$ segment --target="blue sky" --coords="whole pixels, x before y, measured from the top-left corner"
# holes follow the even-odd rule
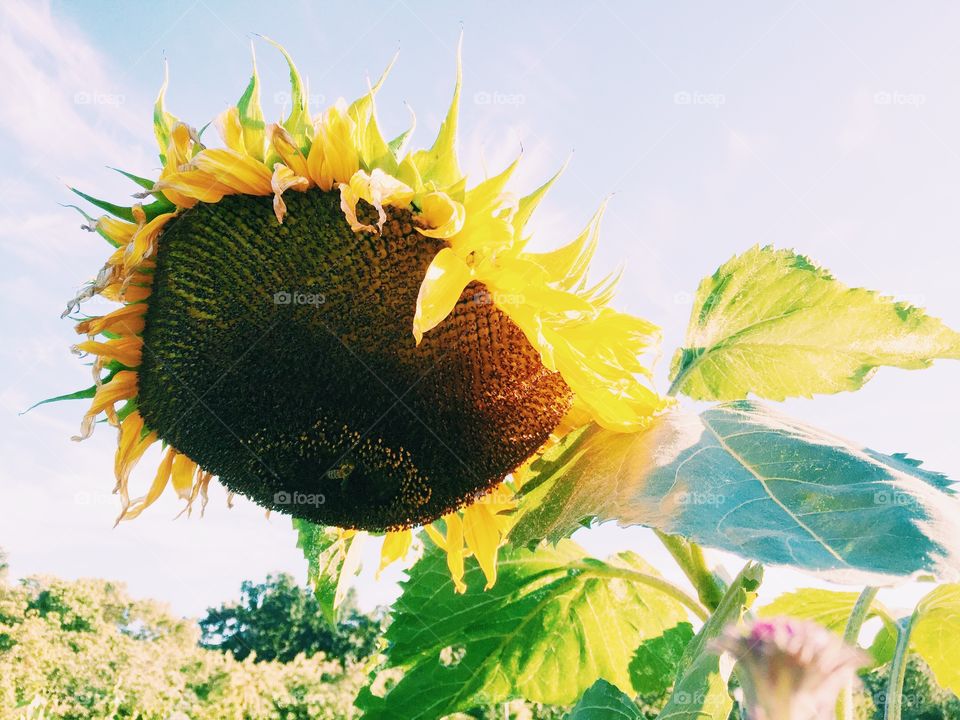
[[[479,178],[525,152],[515,187],[538,185],[574,152],[570,167],[534,221],[537,243],[548,248],[572,237],[611,193],[597,265],[598,276],[624,262],[627,270],[617,305],[662,324],[666,340],[657,375],[662,385],[670,355],[681,341],[696,283],[730,256],[756,243],[798,248],[845,281],[910,300],[960,328],[956,273],[960,224],[960,49],[955,40],[960,7],[943,1],[912,5],[816,2],[670,3],[495,2],[269,3],[174,0],[161,4],[4,2],[0,8],[0,55],[4,100],[0,107],[0,277],[4,339],[0,352],[0,544],[11,553],[13,574],[93,575],[126,581],[136,595],[158,597],[188,615],[235,594],[241,580],[282,569],[304,578],[304,567],[287,519],[241,501],[229,511],[218,488],[204,519],[171,521],[179,506],[168,496],[135,522],[111,529],[118,505],[111,494],[114,433],[105,427],[83,444],[72,443],[83,407],[64,403],[17,415],[37,399],[89,384],[88,369],[68,352],[75,335],[59,314],[75,289],[101,266],[107,249],[99,239],[78,229],[80,215],[57,204],[73,202],[65,183],[120,201],[133,191],[107,164],[147,176],[157,171],[150,112],[167,57],[170,65],[169,109],[192,124],[201,126],[239,96],[248,78],[251,33],[269,35],[287,46],[308,78],[314,107],[359,95],[399,48],[400,58],[378,100],[379,117],[389,134],[407,127],[409,104],[417,113],[415,142],[430,143],[452,92],[456,41],[463,27],[465,76],[461,144],[465,168]],[[883,369],[862,392],[786,403],[791,414],[884,452],[908,452],[935,469],[960,478],[956,448],[958,364],[939,363],[922,373]],[[664,557],[647,531],[602,528],[578,537],[599,555],[631,547],[656,562]],[[267,44],[256,41],[267,117],[279,118],[289,100],[283,61]],[[377,581],[365,572],[359,587],[365,605],[387,601],[396,590],[397,569]],[[773,570],[768,592],[813,582],[795,573]],[[892,604],[906,604],[923,589],[884,591]],[[737,558],[713,554],[732,574]]]

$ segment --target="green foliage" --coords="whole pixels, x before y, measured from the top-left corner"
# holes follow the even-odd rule
[[[615,686],[600,678],[584,694],[568,716],[566,720],[644,720],[639,708],[634,701]]]
[[[843,636],[850,615],[858,599],[858,593],[809,588],[804,588],[793,592],[783,594],[757,611],[760,617],[788,616],[811,620]],[[890,612],[875,600],[871,605],[867,617],[879,617],[883,622],[883,626],[874,638],[870,650],[876,664],[881,665],[891,660],[897,636],[897,625]]]
[[[744,568],[728,589],[716,610],[687,647],[681,660],[672,695],[658,718],[662,720],[726,720],[734,705],[727,689],[731,668],[724,666],[721,658],[710,647],[710,641],[719,636],[728,624],[738,622],[743,614],[752,605],[763,576],[763,568],[751,563]]]
[[[315,524],[305,520],[294,518],[292,524],[298,536],[297,546],[301,549],[308,563],[308,582],[313,587],[322,612],[332,626],[337,623],[339,608],[347,595],[351,579],[360,571],[362,542],[365,536],[361,533],[346,538],[339,529]]]
[[[299,586],[289,574],[269,576],[264,583],[242,582],[240,601],[211,608],[199,622],[202,631],[201,646],[232,653],[237,660],[244,660],[253,653],[257,661],[278,661],[286,664],[301,654],[310,657],[319,652],[338,659],[345,665],[363,660],[374,654],[381,628],[379,621],[358,611],[353,602],[347,602],[341,623],[332,627],[326,620],[314,595]]]
[[[885,455],[847,443],[750,401],[718,405],[697,416],[677,411],[659,417],[645,433],[627,434],[595,429],[583,431],[537,466],[541,476],[531,482],[530,503],[536,507],[525,513],[511,537],[518,543],[545,537],[553,541],[574,531],[588,517],[617,520],[622,525],[641,524],[763,561],[829,573],[847,582],[874,581],[880,576],[907,576],[922,570],[939,572],[960,570],[960,507],[943,476],[920,468],[919,463],[901,455]]]
[[[590,558],[573,542],[563,541],[555,548],[509,549],[500,556],[500,575],[493,589],[455,594],[443,555],[432,547],[411,571],[387,631],[389,667],[402,669],[405,675],[386,693],[374,684],[364,690],[358,701],[367,718],[435,718],[517,696],[543,703],[568,704],[601,677],[625,691],[632,691],[628,663],[640,642],[659,635],[687,617],[679,601],[646,585],[645,574],[655,572],[634,553],[624,553],[606,562]],[[469,588],[483,586],[479,568],[471,567],[464,578]]]
[[[927,664],[917,657],[911,657],[907,665],[902,698],[902,719],[907,720],[960,720],[960,698],[939,686]],[[862,675],[864,690],[860,695],[860,715],[856,720],[883,720],[888,696],[889,666],[882,669]],[[952,638],[956,642],[956,634]]]
[[[697,292],[684,347],[676,352],[671,370],[672,387],[697,400],[735,400],[751,394],[774,400],[859,389],[880,365],[916,369],[928,367],[934,358],[960,358],[960,335],[917,308],[880,296],[868,290],[847,287],[802,256],[788,250],[755,247],[723,264],[713,275],[702,282]]]
[[[100,580],[63,581],[36,576],[15,587],[0,585],[0,720],[40,719],[53,720],[167,720],[178,716],[196,720],[276,720],[339,719],[356,717],[351,701],[363,681],[363,672],[356,663],[344,666],[320,653],[308,658],[300,654],[289,663],[237,661],[230,655],[198,648],[198,629],[193,622],[173,617],[165,606],[152,601],[131,600],[121,585]]]
[[[918,614],[913,626],[911,636],[911,649],[922,658],[929,667],[940,686],[960,695],[960,584],[947,584],[936,588],[924,597],[918,605]]]
[[[685,649],[695,635],[691,624],[685,622],[665,631],[662,635],[642,642],[634,654],[629,667],[633,687],[639,694],[650,695],[659,695],[669,690],[678,671]]]

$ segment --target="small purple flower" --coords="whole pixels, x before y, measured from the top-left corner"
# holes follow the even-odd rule
[[[846,644],[842,638],[813,622],[782,617],[755,621],[745,626],[730,625],[712,644],[713,651],[730,653],[738,664],[738,675],[743,691],[743,703],[748,720],[832,720],[838,694],[848,683],[856,681],[856,671],[870,662],[868,655],[860,649]]]

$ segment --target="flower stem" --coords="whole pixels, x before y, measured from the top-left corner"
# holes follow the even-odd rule
[[[898,626],[897,641],[891,666],[887,692],[884,720],[901,720],[902,695],[905,674],[909,653],[909,642],[913,627],[919,613],[916,609],[904,626]]]
[[[878,588],[867,585],[860,594],[848,619],[843,636],[846,643],[852,646],[857,646],[860,632],[866,620],[873,602],[878,592]],[[837,720],[854,720],[853,683],[849,683],[842,692],[837,702]]]
[[[700,546],[679,536],[670,535],[655,529],[655,533],[697,591],[700,602],[712,611],[716,609],[724,595],[725,589],[709,570],[702,550]]]

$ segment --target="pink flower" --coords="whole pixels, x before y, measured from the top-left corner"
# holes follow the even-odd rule
[[[839,636],[812,622],[782,617],[755,621],[745,626],[730,625],[712,644],[713,651],[730,653],[738,664],[738,675],[743,691],[743,702],[748,720],[832,720],[838,694],[848,683],[856,681],[856,671],[869,662],[869,656],[861,649],[848,645]]]

